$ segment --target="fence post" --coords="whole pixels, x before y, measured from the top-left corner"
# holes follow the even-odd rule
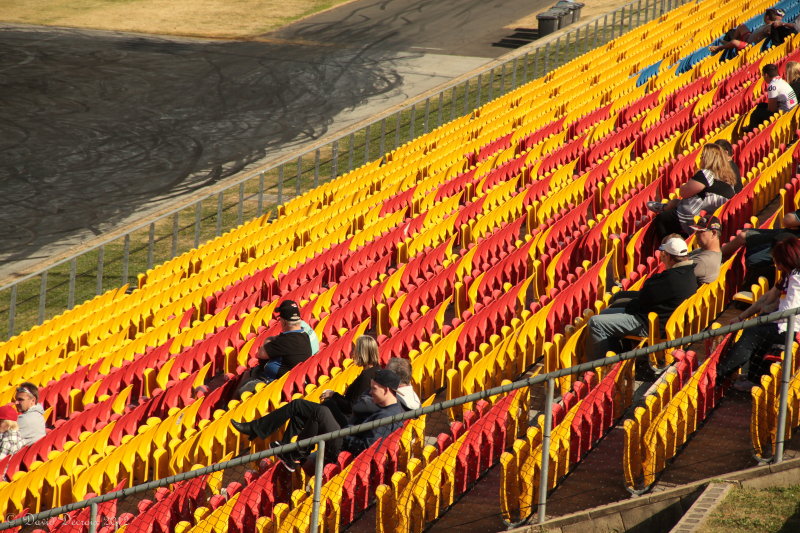
[[[149,226],[148,238],[147,259],[147,268],[148,270],[152,268],[154,263],[154,251],[155,229],[155,223],[151,223]]]
[[[179,214],[175,213],[173,217],[172,240],[171,257],[177,257],[178,242],[179,222]]]
[[[99,247],[98,254],[98,259],[96,281],[96,295],[101,295],[103,288],[103,280],[104,258],[104,250],[105,246],[103,245]]]
[[[199,246],[201,234],[201,204],[202,200],[199,200],[195,205],[195,236],[194,240],[195,244],[195,248]]]
[[[128,282],[129,268],[130,241],[130,233],[126,233],[124,239],[123,251],[122,266],[122,277],[121,284],[125,286]]]
[[[320,495],[321,491],[324,464],[325,446],[326,442],[323,440],[318,443],[317,448],[317,454],[315,460],[315,468],[314,487],[313,502],[311,520],[311,533],[317,533],[319,530],[319,523],[320,505],[321,499]]]
[[[76,280],[77,260],[74,256],[70,262],[70,269],[68,291],[68,303],[67,305],[68,309],[72,309],[75,304],[75,288]]]
[[[45,315],[46,302],[47,284],[47,278],[48,272],[46,269],[41,276],[41,281],[39,297],[39,311],[38,322],[39,324],[43,323]]]
[[[542,455],[539,482],[539,488],[538,511],[537,513],[538,523],[544,523],[546,514],[546,502],[548,489],[549,463],[549,453],[551,441],[552,421],[552,413],[555,383],[553,378],[547,379],[547,393],[545,402],[544,415],[545,424],[542,445]]]
[[[92,503],[90,507],[89,533],[96,533],[97,527],[97,521],[98,507],[96,503]]]
[[[17,284],[12,286],[11,291],[9,303],[9,317],[8,336],[9,338],[14,335],[15,321],[16,304],[17,298]]]
[[[216,228],[216,236],[219,237],[222,233],[223,204],[224,200],[223,195],[225,194],[221,190],[218,195],[217,207]]]
[[[784,444],[786,433],[787,409],[790,382],[792,378],[794,334],[794,317],[787,318],[787,327],[785,343],[784,356],[782,366],[782,374],[777,425],[776,432],[776,446],[774,459],[773,463],[779,463],[783,461]]]
[[[283,190],[284,170],[285,164],[281,164],[278,168],[277,189],[277,205],[281,205],[283,202]]]
[[[261,216],[263,213],[264,185],[265,187],[265,172],[261,172],[259,176],[259,188],[257,210],[257,216]]]
[[[244,197],[245,189],[244,182],[239,184],[239,197],[237,213],[237,226],[242,225],[243,221],[243,217]]]

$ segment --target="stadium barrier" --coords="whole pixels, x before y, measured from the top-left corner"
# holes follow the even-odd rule
[[[527,435],[536,441],[535,473],[518,492],[527,491],[529,500],[538,483],[538,499],[517,524],[529,521],[535,514],[539,522],[545,521],[548,494],[568,471],[570,462],[578,462],[620,414],[620,401],[630,404],[630,386],[623,392],[613,384],[634,360],[664,350],[681,347],[800,314],[800,307],[770,314],[642,348],[523,379],[386,418],[299,441],[126,488],[122,480],[112,492],[34,514],[22,516],[0,523],[0,531],[36,525],[52,525],[54,517],[71,517],[72,521],[87,526],[90,533],[115,529],[116,500],[155,490],[157,503],[167,502],[173,494],[187,499],[190,492],[198,493],[198,485],[180,485],[171,493],[163,487],[191,480],[201,481],[199,488],[215,485],[217,494],[210,499],[212,509],[191,506],[196,526],[180,521],[175,531],[226,531],[229,519],[244,527],[248,522],[259,531],[302,531],[337,530],[349,508],[351,520],[354,502],[337,501],[331,510],[330,499],[359,498],[362,512],[368,506],[372,489],[378,502],[377,525],[379,531],[422,530],[427,516],[438,517],[438,511],[453,503],[454,497],[464,492],[470,479],[474,481],[508,446],[513,437],[525,432],[527,413],[513,421],[509,407],[527,405],[528,394],[510,394],[520,389],[525,393],[534,385],[546,383],[545,412],[553,416],[539,416],[539,428],[528,428]],[[246,516],[242,509],[235,518],[232,513],[245,489],[238,482],[228,484],[229,494],[222,487],[222,477],[213,474],[287,452],[312,449],[317,447],[312,490],[294,491],[290,500],[296,505],[291,511],[284,502],[269,507],[276,518],[274,524],[268,517]],[[472,441],[464,455],[439,455],[431,445],[412,454],[397,448],[399,435],[410,431],[408,424],[348,463],[324,464],[325,442],[379,427],[422,418],[429,414],[475,403],[475,410],[464,414],[464,423],[455,423],[453,431],[460,441]],[[793,321],[788,321],[785,343],[794,349],[786,350],[781,365],[774,365],[770,375],[764,378],[765,389],[753,392],[754,400],[771,402],[774,426],[760,419],[758,429],[772,433],[772,463],[782,463],[785,443],[798,421],[796,416],[798,398]],[[389,493],[394,489],[400,496],[409,485],[400,466],[413,477],[424,469],[421,456],[441,474],[439,492],[419,498],[406,489],[405,493],[414,515],[402,517],[385,506],[400,500]],[[696,396],[686,412],[679,408],[668,413],[666,399],[663,408],[670,419],[691,416],[693,425],[676,430],[668,419],[662,426],[682,436],[669,435],[671,451],[657,442],[651,451],[663,465],[702,422]],[[701,373],[691,376],[692,351],[679,356],[676,368],[658,388],[659,395],[672,389],[676,398],[693,394],[691,389],[673,389],[673,383],[706,381],[704,369],[717,362],[715,353],[700,368]],[[375,479],[351,475],[350,467],[359,460],[369,462],[379,453],[389,453],[397,472],[380,477],[382,485],[374,488]],[[585,375],[559,402],[554,402],[557,379],[573,375]],[[506,429],[488,416],[494,409],[506,412]],[[585,403],[591,397],[607,408],[605,413],[597,412]],[[559,430],[570,423],[581,431],[569,436]],[[492,409],[484,400],[506,394]],[[445,449],[449,437],[443,433],[436,444]],[[507,495],[500,494],[505,516],[509,501]],[[138,508],[142,517],[149,519],[146,510],[152,502]],[[550,443],[565,443],[566,448],[552,451]],[[512,454],[503,453],[502,463],[506,466]],[[268,476],[263,476],[246,487],[254,487]],[[645,474],[652,477],[660,472],[651,470]],[[770,388],[774,398],[764,399]],[[523,439],[514,442],[515,453]],[[282,468],[276,463],[270,474]],[[277,487],[280,480],[270,479]],[[649,421],[655,427],[658,418]],[[211,523],[215,518],[226,522]]]
[[[246,175],[149,219],[98,241],[80,253],[56,260],[47,267],[20,277],[0,288],[0,338],[6,339],[107,291],[110,286],[123,287],[146,271],[240,225],[246,220],[267,214],[307,191],[386,154],[420,135],[428,132],[534,79],[543,77],[556,68],[684,4],[687,0],[634,0],[618,9],[510,53],[478,70],[439,87],[436,92],[409,99],[407,104],[379,115],[359,129],[315,143],[307,151],[268,163],[264,170]]]

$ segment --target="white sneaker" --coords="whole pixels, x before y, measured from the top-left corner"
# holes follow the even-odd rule
[[[666,205],[665,203],[654,201],[649,201],[646,203],[646,207],[651,211],[657,214],[663,212]]]

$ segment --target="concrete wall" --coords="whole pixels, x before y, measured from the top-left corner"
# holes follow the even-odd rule
[[[800,484],[800,458],[785,461],[777,465],[765,465],[732,473],[725,476],[705,479],[694,483],[636,497],[623,501],[556,518],[539,525],[526,526],[511,531],[518,533],[589,533],[623,532],[646,533],[669,532],[688,510],[711,481],[723,481],[733,483],[746,488],[762,488]]]

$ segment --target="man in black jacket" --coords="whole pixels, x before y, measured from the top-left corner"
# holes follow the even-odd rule
[[[609,351],[619,352],[621,348],[620,340],[627,335],[644,336],[648,334],[648,314],[653,311],[658,315],[662,336],[667,321],[677,307],[697,290],[698,285],[692,260],[688,258],[688,248],[684,240],[674,235],[666,237],[659,249],[660,258],[666,270],[651,276],[644,283],[640,291],[626,291],[625,296],[628,300],[622,305],[617,302],[597,315],[590,318],[587,327],[588,331],[585,356],[590,360],[601,358]]]

